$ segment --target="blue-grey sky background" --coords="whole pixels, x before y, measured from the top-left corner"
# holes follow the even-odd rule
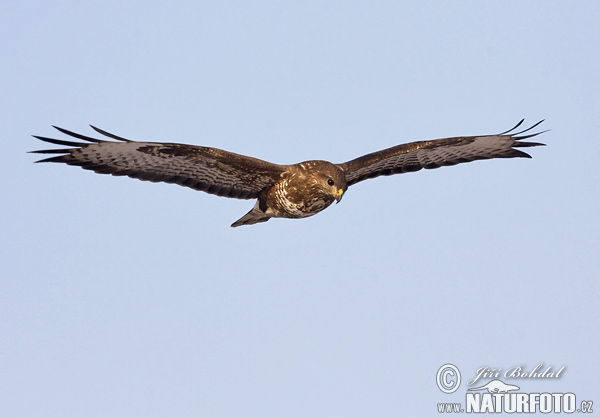
[[[388,417],[437,415],[436,403],[463,400],[467,382],[479,367],[567,366],[559,380],[506,382],[518,384],[526,392],[572,392],[599,405],[600,237],[599,207],[600,107],[600,3],[593,1],[411,2],[139,1],[6,1],[0,8],[3,150],[0,322],[0,417]],[[131,139],[208,145],[286,165],[313,158],[340,162],[403,142],[463,135],[492,134],[509,129],[523,117],[529,125],[546,118],[540,129],[552,129],[538,138],[549,146],[530,150],[534,158],[487,161],[370,180],[351,187],[342,202],[307,220],[281,220],[233,229],[229,225],[248,211],[254,202],[215,197],[181,187],[99,175],[63,165],[33,164],[37,156],[25,152],[47,147],[29,135],[55,136],[52,124],[90,135],[89,123]],[[464,375],[460,390],[445,396],[436,386],[435,373],[445,363],[454,363]]]

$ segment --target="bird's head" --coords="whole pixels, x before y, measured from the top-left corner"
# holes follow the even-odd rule
[[[344,193],[347,189],[346,181],[337,181],[332,177],[328,177],[326,181],[327,181],[327,185],[329,190],[333,196],[336,201],[336,204],[340,202],[342,198]]]
[[[348,187],[344,173],[339,167],[331,163],[323,161],[317,161],[315,165],[316,170],[312,170],[312,174],[316,176],[316,181],[319,188],[325,195],[333,197],[337,203],[339,203]]]

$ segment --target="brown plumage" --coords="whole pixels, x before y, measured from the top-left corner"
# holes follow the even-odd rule
[[[257,199],[255,206],[232,226],[248,225],[268,221],[271,217],[290,218],[301,218],[311,216],[323,210],[335,201],[339,202],[349,186],[369,178],[435,168],[483,159],[524,157],[531,158],[528,154],[515,148],[540,146],[545,144],[521,141],[544,132],[522,135],[539,125],[542,121],[523,131],[511,133],[522,124],[523,120],[510,130],[496,135],[458,137],[408,143],[369,154],[341,164],[335,164],[325,161],[309,161],[292,165],[280,165],[214,148],[170,143],[137,142],[122,138],[92,126],[95,131],[117,142],[92,138],[56,127],[62,133],[87,142],[75,142],[34,136],[43,141],[72,148],[32,151],[43,154],[63,154],[37,162],[58,162],[82,167],[97,173],[131,177],[147,181],[173,183],[220,196],[242,199]]]

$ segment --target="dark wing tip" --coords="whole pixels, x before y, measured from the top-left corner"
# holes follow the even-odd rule
[[[515,142],[513,145],[513,147],[517,148],[522,147],[529,147],[542,146],[546,146],[546,144],[537,142]],[[540,132],[540,134],[542,133],[544,132]]]
[[[521,126],[525,120],[526,119],[521,119],[514,127],[508,130],[498,134],[496,134],[500,136],[503,135],[507,135],[515,137],[518,135],[522,134],[531,130],[535,128],[545,121],[545,119],[543,119],[528,128],[518,132],[514,132],[517,128]],[[548,130],[541,132],[534,135],[539,135],[539,134],[547,131]]]
[[[94,143],[98,143],[105,142],[102,140],[93,138],[79,134],[76,133],[54,125],[52,125],[53,127],[62,133],[75,138]]]
[[[66,154],[76,150],[77,149],[50,149],[46,150],[42,150],[28,151],[28,153],[41,154]]]
[[[67,159],[68,155],[59,155],[61,156],[57,156],[43,159],[35,161],[34,163],[57,162],[55,163],[64,163],[68,161]]]
[[[42,141],[58,145],[61,145],[75,147],[80,147],[89,145],[85,143],[68,141],[61,140],[45,137],[34,135],[32,135],[33,137]]]
[[[510,133],[515,130],[522,125],[525,120],[526,119],[521,119],[514,127],[510,129],[499,134],[497,135],[504,135],[509,134],[510,136],[514,136],[519,135],[525,132],[529,131],[533,129],[545,121],[545,119],[543,119],[539,121],[530,127],[519,132],[514,133],[516,132]]]
[[[513,136],[519,135],[523,133],[527,132],[535,128],[539,125],[545,121],[545,119],[543,119],[536,123],[532,126],[526,129],[516,133],[510,134]],[[511,131],[515,129],[516,127],[511,130]]]
[[[499,135],[503,135],[507,134],[512,131],[513,131],[519,127],[524,121],[525,119],[523,118],[512,128],[508,130],[498,134]]]
[[[545,121],[545,119],[543,119],[526,129],[522,130],[518,132],[510,133],[520,126],[523,121],[522,119],[514,128],[499,135],[507,135],[511,137],[515,141],[512,147],[527,147],[544,146],[547,144],[536,142],[521,142],[522,140],[534,137],[542,134],[549,131],[549,129],[534,133],[530,133],[526,135],[521,135],[528,132],[539,126],[539,125]]]
[[[37,139],[52,144],[70,147],[71,148],[57,149],[50,149],[30,151],[28,153],[43,154],[64,154],[59,156],[49,158],[37,161],[35,162],[66,162],[65,158],[74,151],[92,145],[91,143],[99,143],[104,141],[92,138],[72,132],[54,125],[51,125],[60,132],[69,136],[86,141],[88,142],[79,142],[69,141],[45,137],[43,136],[33,135],[31,136]]]
[[[73,132],[55,125],[51,125],[60,132],[71,137],[79,139],[88,142],[79,142],[69,141],[45,137],[44,136],[32,135],[32,137],[45,142],[57,145],[72,147],[68,149],[55,149],[43,150],[29,151],[30,153],[45,154],[68,154],[78,149],[87,147],[91,143],[103,143],[107,141],[90,137]],[[122,141],[131,142],[131,141],[117,136],[90,125],[95,131],[111,138]],[[36,162],[64,162],[64,160],[60,160],[60,157],[56,157],[38,161]]]
[[[513,149],[512,157],[524,158],[528,158],[531,159],[532,157],[531,155],[522,151]]]
[[[116,140],[127,142],[132,142],[131,140],[115,135],[96,127],[92,125],[89,126],[97,132],[103,135]]]

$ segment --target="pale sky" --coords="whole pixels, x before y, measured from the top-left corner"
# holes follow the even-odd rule
[[[559,379],[501,379],[528,392],[570,392],[599,406],[600,236],[599,208],[600,104],[600,3],[591,1],[320,2],[7,1],[0,12],[3,144],[0,322],[0,417],[375,417],[436,416],[438,402],[461,402],[478,368],[566,366]],[[342,202],[307,220],[281,220],[232,229],[229,225],[250,209],[255,202],[221,198],[180,187],[94,174],[72,166],[32,163],[38,158],[29,151],[48,147],[29,135],[62,137],[51,125],[93,135],[88,123],[130,139],[212,146],[282,164],[318,159],[341,162],[404,142],[464,135],[492,134],[508,130],[523,117],[529,126],[544,118],[539,139],[548,146],[528,150],[534,158],[486,161],[369,180],[349,188]],[[456,365],[464,377],[458,391],[449,396],[436,386],[436,371],[447,362]]]

